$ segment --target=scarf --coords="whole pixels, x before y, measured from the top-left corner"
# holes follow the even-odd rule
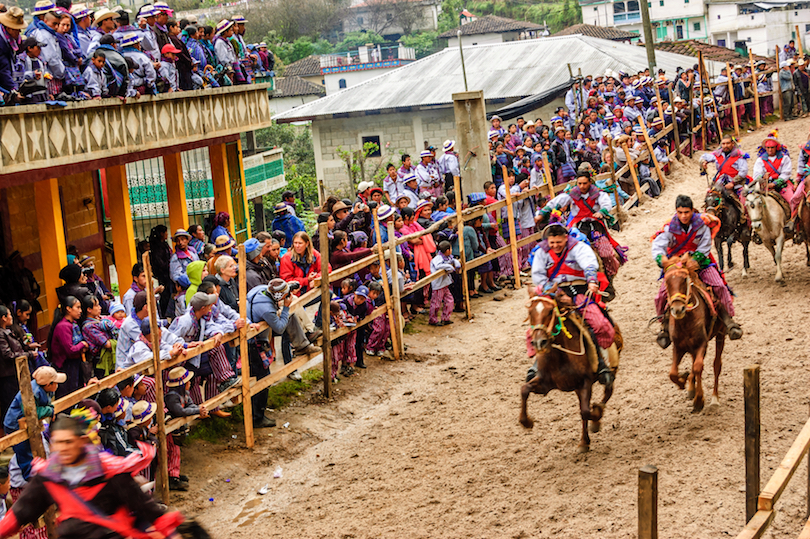
[[[164,33],[168,34],[168,31],[166,26],[156,23],[155,22],[155,27]]]

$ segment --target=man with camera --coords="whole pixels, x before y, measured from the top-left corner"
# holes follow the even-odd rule
[[[335,222],[334,230],[341,230],[349,232],[366,229],[371,225],[371,209],[377,206],[377,202],[369,201],[368,203],[362,202],[357,202],[351,208],[342,201],[339,201],[333,205],[332,211]]]
[[[314,345],[307,336],[298,318],[290,312],[289,307],[294,299],[291,292],[301,287],[298,282],[286,282],[281,279],[273,279],[266,285],[261,285],[253,288],[249,291],[247,296],[248,318],[254,322],[265,321],[270,327],[273,334],[263,333],[256,337],[257,350],[262,349],[266,352],[271,348],[270,339],[275,335],[282,335],[282,356],[285,364],[289,364],[292,360],[293,354],[297,355],[312,354],[321,350],[319,346]],[[297,371],[293,371],[288,377],[293,380],[300,381],[301,377]],[[314,341],[320,336],[320,330],[308,336]],[[252,362],[250,374],[254,373]],[[267,367],[269,373],[269,361]]]

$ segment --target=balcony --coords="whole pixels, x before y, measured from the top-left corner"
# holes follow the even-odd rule
[[[268,91],[271,84],[246,85],[163,94],[126,100],[109,99],[70,103],[60,108],[52,108],[43,104],[0,108],[0,179],[9,180],[11,175],[26,176],[25,181],[49,176],[57,177],[100,162],[116,159],[125,162],[152,157],[149,153],[159,153],[161,149],[174,148],[179,151],[261,128],[271,124]]]
[[[413,48],[403,46],[389,47],[382,47],[378,45],[360,47],[355,51],[325,55],[320,56],[321,73],[325,75],[353,71],[359,71],[373,69],[398,67],[416,60],[415,52]]]
[[[613,17],[615,25],[624,24],[636,23],[641,21],[641,16],[640,11],[628,11],[630,12],[618,13],[614,13]]]

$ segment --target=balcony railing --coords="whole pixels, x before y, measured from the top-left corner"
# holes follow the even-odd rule
[[[0,108],[0,175],[58,167],[163,148],[172,147],[233,135],[269,126],[271,121],[268,92],[269,83],[237,86],[145,96],[123,102],[117,99],[108,99],[68,103],[66,107],[50,108],[43,104]]]
[[[403,46],[393,47],[382,47],[378,45],[361,47],[356,51],[323,55],[319,58],[322,72],[326,72],[334,68],[341,68],[341,70],[369,69],[380,67],[390,67],[384,64],[401,65],[402,62],[408,62],[416,60],[415,49]]]
[[[637,22],[641,20],[641,16],[640,11],[632,11],[630,12],[618,13],[614,13],[614,24],[627,23]]]

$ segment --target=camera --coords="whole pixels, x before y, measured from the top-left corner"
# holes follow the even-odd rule
[[[300,283],[296,281],[291,281],[293,282],[288,282],[289,291],[291,292],[293,291],[301,288],[301,284]]]
[[[369,201],[367,205],[369,209],[373,210],[374,209],[378,207],[378,203],[374,201]]]

